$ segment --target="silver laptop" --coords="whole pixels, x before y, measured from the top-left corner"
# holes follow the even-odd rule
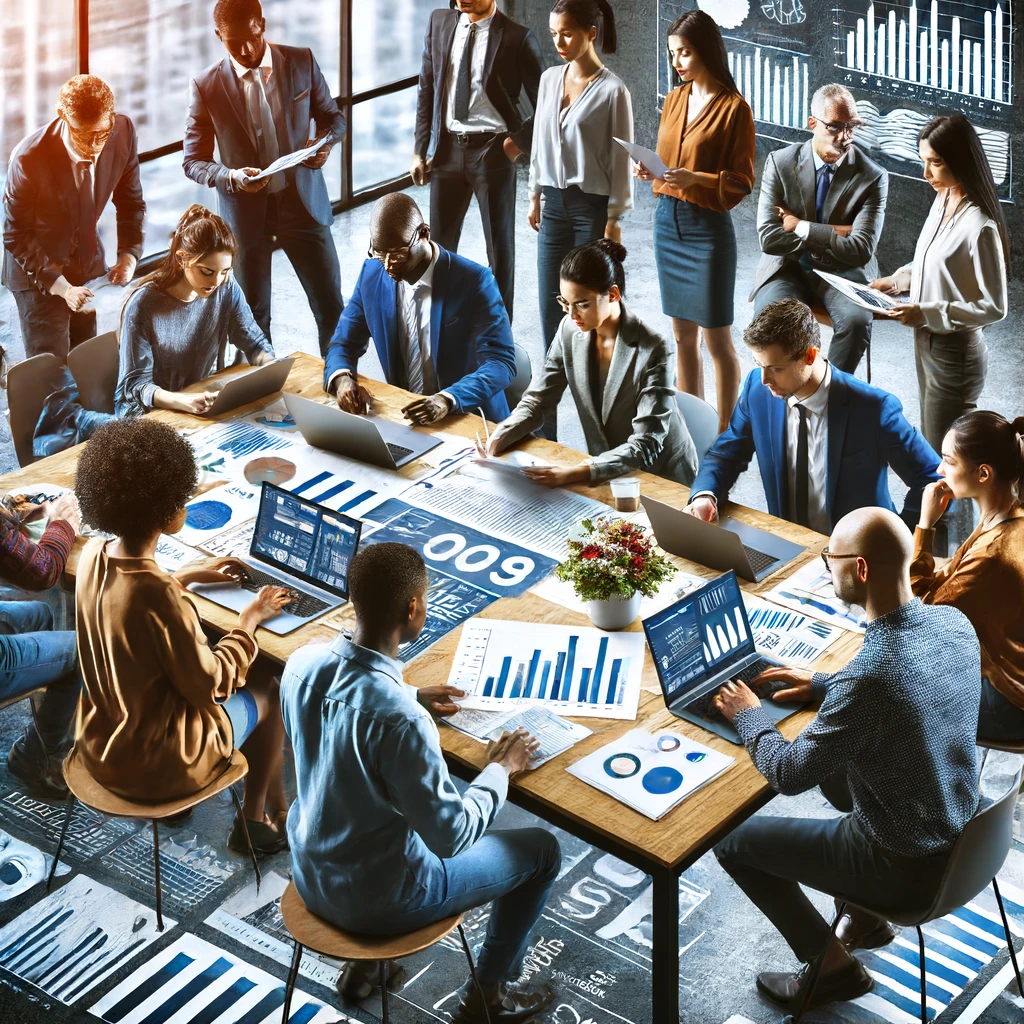
[[[751,582],[759,582],[801,554],[806,548],[738,521],[723,517],[717,525],[703,521],[679,509],[643,495],[641,501],[649,517],[658,544],[668,552],[717,570],[733,569],[741,577]]]
[[[783,663],[757,652],[735,573],[730,571],[689,594],[674,604],[643,621],[648,646],[655,664],[668,710],[736,744],[743,742],[736,730],[714,705],[714,699],[722,685],[731,679],[739,679],[748,684],[769,667]],[[799,702],[780,704],[771,700],[771,693],[786,688],[789,684],[774,683],[754,688],[762,699],[762,706],[772,722],[779,722],[805,705]]]
[[[287,634],[312,619],[343,604],[347,599],[347,574],[349,565],[357,550],[362,526],[360,521],[299,497],[269,483],[263,483],[259,509],[248,558],[241,559],[247,570],[247,579],[241,584],[192,584],[190,590],[222,606],[237,611],[246,607],[260,588],[267,585],[287,587],[297,594],[296,600],[285,606],[282,612],[261,625],[276,635]]]
[[[276,360],[237,375],[224,382],[213,404],[204,415],[210,416],[228,412],[243,405],[251,403],[281,390],[295,361],[293,356]]]
[[[350,414],[343,411],[334,404],[326,405],[285,392],[283,397],[288,410],[307,443],[315,447],[386,468],[397,469],[441,445],[441,439],[383,419]]]

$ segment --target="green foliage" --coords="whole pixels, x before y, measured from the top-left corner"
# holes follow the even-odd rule
[[[652,537],[646,536],[645,528],[626,521],[600,518],[582,521],[585,537],[569,540],[570,555],[555,570],[558,579],[571,582],[578,597],[585,601],[605,600],[615,595],[627,600],[637,592],[649,597],[653,596],[661,584],[675,575],[676,570],[665,557],[655,552]]]

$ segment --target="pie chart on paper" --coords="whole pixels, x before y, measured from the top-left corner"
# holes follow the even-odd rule
[[[264,482],[280,485],[288,481],[294,477],[297,471],[296,465],[292,462],[284,459],[272,457],[264,457],[250,460],[244,467],[244,476],[250,484],[258,485]]]

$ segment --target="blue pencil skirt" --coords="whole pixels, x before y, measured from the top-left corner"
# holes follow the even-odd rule
[[[719,213],[670,196],[659,195],[654,222],[654,248],[664,315],[690,321],[707,328],[732,326],[737,256],[736,238],[730,212]]]

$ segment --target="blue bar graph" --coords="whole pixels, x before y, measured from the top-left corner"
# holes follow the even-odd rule
[[[322,503],[352,486],[353,482],[348,480],[344,480],[337,484],[331,486],[326,490],[312,497],[310,500],[318,503]]]
[[[513,699],[520,697],[523,691],[523,686],[525,671],[523,663],[520,663],[517,669],[510,695]]]
[[[556,661],[556,667],[550,695],[551,699],[559,699],[561,691],[560,687],[565,661],[565,652],[559,652]]]
[[[532,697],[532,690],[540,658],[541,652],[538,648],[533,653],[528,672],[524,696],[528,698]]]
[[[366,500],[374,496],[377,492],[373,490],[367,490],[362,492],[339,508],[339,512],[345,512]]]
[[[594,669],[591,690],[591,701],[596,704],[599,699],[599,691],[602,680],[604,668],[608,647],[608,637],[605,636],[600,639],[596,665]]]
[[[625,691],[625,682],[628,678],[628,676],[631,659],[627,658],[622,660],[622,666],[620,672],[620,676],[622,681],[622,685],[618,687],[616,699],[616,704],[620,705],[624,703]]]
[[[503,657],[502,666],[499,676],[495,696],[499,698],[503,697],[511,665],[511,657]]]
[[[490,697],[493,695],[494,685],[494,676],[487,678],[484,688],[483,695],[485,697]]]
[[[620,659],[614,659],[612,663],[611,673],[607,695],[606,704],[612,704],[616,703],[615,697],[616,693],[616,686],[618,681],[622,660]]]
[[[331,478],[332,473],[324,471],[297,487],[292,489],[292,493],[299,495]]]
[[[588,685],[591,671],[588,667],[582,670],[578,699],[581,702],[586,702],[588,695]]]
[[[544,699],[546,695],[546,689],[552,663],[549,661],[545,661],[543,666],[542,673],[540,691],[538,695],[540,699]]]
[[[572,681],[576,650],[579,638],[578,635],[571,635],[569,639],[568,650],[566,660],[565,672],[562,689],[562,700],[568,700],[570,696],[570,689]]]

